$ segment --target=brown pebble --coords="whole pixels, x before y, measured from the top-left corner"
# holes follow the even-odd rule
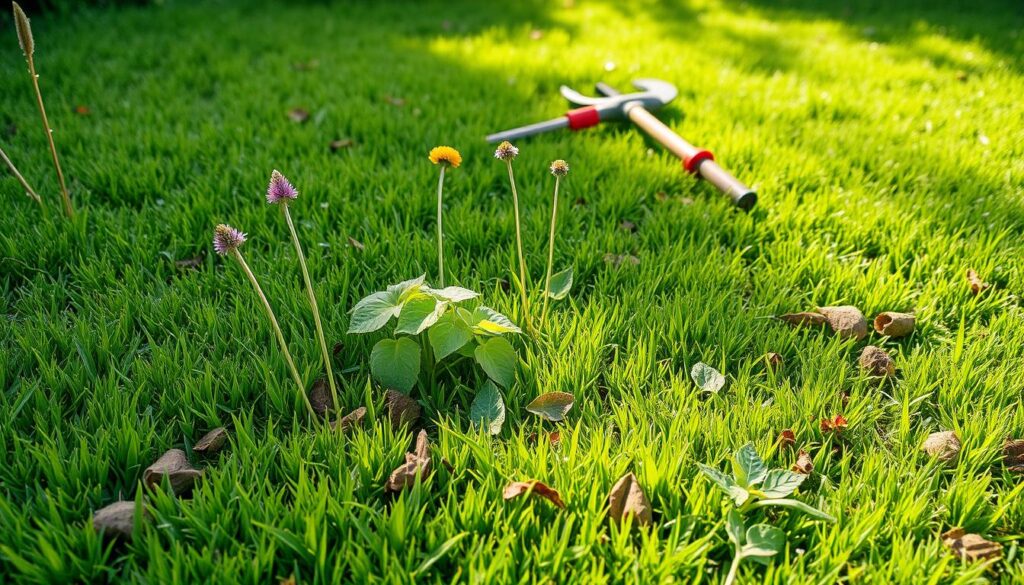
[[[134,528],[134,522],[136,505],[134,501],[117,501],[96,511],[93,517],[93,527],[98,531],[112,537],[118,537],[131,538]]]
[[[205,434],[193,447],[193,452],[206,453],[214,453],[220,450],[226,442],[228,433],[226,428],[222,427],[218,427]]]
[[[162,483],[164,477],[168,478],[170,486],[174,494],[178,495],[190,491],[196,480],[203,475],[202,471],[191,466],[187,459],[185,452],[179,449],[171,449],[166,452],[154,463],[145,470],[143,478],[144,483],[151,488],[159,487]]]
[[[889,377],[894,375],[896,370],[893,360],[886,351],[876,346],[869,345],[864,347],[859,358],[860,367],[874,377]]]
[[[921,450],[930,455],[944,462],[954,462],[958,456],[961,449],[961,443],[955,432],[949,431],[935,432],[928,436],[922,445]]]
[[[839,306],[819,307],[817,311],[823,315],[834,332],[844,338],[852,338],[859,341],[868,335],[867,324],[864,316],[860,310],[851,305]]]
[[[388,388],[385,395],[385,403],[393,427],[397,428],[405,424],[412,425],[419,419],[421,412],[421,407],[415,400],[405,394]]]

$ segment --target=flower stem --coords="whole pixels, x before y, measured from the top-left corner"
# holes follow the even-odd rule
[[[506,160],[513,198],[515,220],[516,240],[519,265],[519,276],[525,323],[529,331],[534,332],[530,315],[529,303],[526,291],[527,287],[525,261],[522,244],[520,218],[517,191],[514,178],[511,159]]]
[[[316,418],[316,414],[306,394],[303,383],[288,349],[281,330],[270,304],[258,282],[251,270],[238,249],[234,249],[233,254],[247,275],[258,295],[262,301],[276,335],[279,344],[300,394],[311,417]]]
[[[734,583],[738,573],[738,568],[740,559],[737,555],[733,560],[728,574],[724,583],[724,585],[731,585]]]
[[[548,259],[545,284],[545,290],[543,291],[544,299],[543,307],[540,320],[540,329],[543,330],[545,324],[549,301],[553,264],[553,255],[554,251],[556,223],[558,204],[558,194],[560,181],[560,177],[556,175],[553,197],[553,203],[550,228]]]
[[[44,207],[43,202],[39,195],[32,189],[24,178],[13,164],[4,151],[0,147],[0,156],[6,165],[19,182],[29,197],[33,199],[42,207]]]
[[[313,315],[317,335],[326,369],[328,381],[332,396],[333,407],[336,413],[340,412],[340,407],[330,356],[326,343],[319,311],[313,288],[299,240],[291,217],[287,201],[282,201],[282,207],[291,235],[299,261]]]
[[[34,65],[34,61],[31,55],[27,55],[27,61],[37,100],[37,104],[48,141],[49,147],[57,174],[62,195],[65,214],[69,218],[73,217],[74,213],[62,170],[59,161],[53,137],[53,132],[49,124],[39,86],[38,77]]]
[[[440,286],[443,289],[445,285],[445,278],[443,256],[443,239],[442,216],[442,195],[444,180],[446,164],[441,164],[437,196],[437,236],[438,258],[438,275]]]

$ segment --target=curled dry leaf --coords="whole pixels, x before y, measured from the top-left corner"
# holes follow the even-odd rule
[[[162,485],[163,477],[167,478],[174,494],[181,494],[191,490],[197,478],[201,477],[203,472],[195,468],[188,462],[185,452],[180,449],[171,449],[166,452],[153,464],[145,470],[143,478],[145,484],[153,489]]]
[[[832,419],[825,418],[820,421],[820,427],[823,432],[834,432],[839,433],[848,426],[848,422],[842,414],[836,414]]]
[[[915,318],[914,314],[894,312],[883,312],[876,316],[873,323],[875,331],[880,334],[895,338],[904,337],[912,333],[915,327]]]
[[[955,461],[961,449],[961,442],[955,432],[949,431],[931,433],[921,446],[922,451],[944,462],[951,462]]]
[[[785,314],[778,316],[779,319],[793,326],[819,326],[827,323],[825,316],[816,312],[799,312],[795,313]]]
[[[889,377],[894,375],[896,370],[893,360],[886,351],[876,346],[870,345],[863,349],[859,358],[860,367],[872,376],[881,377]]]
[[[131,538],[134,529],[136,505],[134,501],[118,501],[95,511],[93,518],[93,526],[97,531],[109,536]],[[143,517],[147,514],[143,509]]]
[[[342,433],[346,433],[363,424],[363,420],[367,413],[366,407],[360,407],[346,415],[334,423],[334,428],[341,431]]]
[[[315,412],[320,416],[324,416],[329,409],[332,401],[328,388],[326,379],[318,379],[312,387],[309,393],[309,400]]]
[[[385,405],[389,415],[392,425],[396,428],[406,424],[411,425],[415,423],[419,418],[421,413],[421,407],[415,400],[405,394],[388,388],[385,395]]]
[[[955,554],[966,560],[971,561],[999,558],[1002,553],[1002,544],[989,541],[977,534],[967,533],[961,528],[954,528],[941,535],[943,543]]]
[[[414,485],[417,477],[424,479],[431,473],[431,459],[429,455],[429,443],[426,431],[422,429],[417,437],[416,444],[414,452],[406,453],[406,462],[395,469],[389,477],[386,487],[389,491],[397,492]]]
[[[780,434],[777,441],[781,449],[782,448],[792,447],[796,443],[795,435],[794,431],[790,429],[784,429]]]
[[[503,491],[503,499],[507,501],[518,497],[528,493],[531,493],[546,499],[559,508],[564,509],[565,505],[558,491],[537,480],[529,480],[527,481],[518,481],[510,483]]]
[[[349,148],[355,145],[353,140],[349,138],[345,138],[343,139],[337,139],[330,142],[329,147],[332,152],[336,152],[340,150]]]
[[[630,254],[620,254],[606,253],[603,258],[605,263],[609,264],[617,268],[625,264],[636,265],[640,265],[640,259],[637,257]]]
[[[226,442],[228,434],[227,429],[223,427],[218,427],[205,434],[193,447],[193,452],[204,453],[214,453],[220,450]]]
[[[966,272],[966,277],[970,286],[971,294],[977,295],[988,288],[989,284],[983,281],[976,271],[972,269],[968,269]]]
[[[779,354],[775,352],[769,352],[765,354],[763,359],[770,369],[776,370],[783,365],[783,357]]]
[[[288,111],[288,116],[293,122],[298,123],[303,123],[307,121],[310,115],[306,109],[300,107],[296,107]]]
[[[652,512],[650,504],[637,479],[633,473],[626,473],[613,487],[609,495],[608,502],[609,509],[608,516],[614,521],[621,524],[627,516],[632,516],[634,525],[645,526],[650,525],[652,521]]]
[[[837,334],[844,338],[852,338],[859,341],[868,335],[867,324],[864,316],[860,310],[853,306],[849,305],[843,306],[823,307],[818,307],[818,312],[822,314],[833,331]]]
[[[347,240],[350,246],[357,250],[361,252],[365,250],[365,245],[358,240],[348,235]]]
[[[1004,445],[1003,453],[1004,459],[1004,464],[1010,472],[1024,474],[1024,439],[1016,439],[1014,440],[1007,440]]]
[[[812,473],[814,468],[812,459],[807,451],[801,449],[798,453],[797,462],[791,467],[792,471],[800,474],[809,475]]]

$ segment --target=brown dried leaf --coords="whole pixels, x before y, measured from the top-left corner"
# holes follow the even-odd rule
[[[972,561],[999,558],[1002,554],[1002,544],[989,541],[977,534],[967,533],[961,528],[953,528],[942,535],[943,543],[955,554],[965,560]]]
[[[228,434],[227,429],[223,427],[218,427],[205,434],[193,447],[193,452],[204,453],[214,453],[220,450],[226,442]]]
[[[882,312],[874,320],[873,325],[876,332],[894,338],[904,337],[912,333],[915,327],[915,318],[914,314],[895,312]]]
[[[365,245],[361,242],[348,235],[347,240],[350,246],[361,252],[365,250]]]
[[[783,357],[779,354],[775,352],[769,352],[765,354],[764,359],[769,368],[773,370],[777,369],[783,365]]]
[[[191,489],[198,478],[202,476],[202,470],[196,469],[188,462],[185,452],[179,449],[171,449],[166,452],[153,464],[145,470],[143,478],[145,484],[151,488],[159,487],[162,483],[164,477],[168,478],[171,489],[175,495],[185,493]]]
[[[860,367],[872,376],[881,377],[886,377],[893,376],[896,370],[895,365],[892,359],[886,351],[876,346],[871,345],[864,347],[859,358]]]
[[[531,493],[546,499],[559,508],[564,509],[565,505],[558,491],[536,480],[511,482],[503,491],[503,499],[507,501],[518,497],[528,493]]]
[[[118,537],[131,538],[134,528],[134,522],[136,506],[134,501],[117,501],[96,511],[93,517],[93,527],[99,532],[112,537]],[[143,518],[147,514],[143,508]]]
[[[837,414],[831,419],[825,418],[820,421],[820,427],[823,432],[834,432],[839,433],[848,426],[848,422],[842,414]]]
[[[191,258],[183,259],[175,261],[175,266],[180,269],[184,270],[193,269],[197,269],[201,266],[205,256],[205,252],[200,252],[199,254]]]
[[[303,123],[307,121],[310,116],[309,112],[305,108],[297,107],[292,109],[288,111],[288,116],[293,122],[298,123]]]
[[[309,400],[315,412],[320,416],[324,416],[331,406],[332,401],[326,379],[318,379],[312,387],[309,393]]]
[[[366,407],[359,407],[334,423],[334,428],[341,431],[342,433],[346,433],[363,424],[363,420],[367,413]]]
[[[345,138],[343,139],[337,139],[330,142],[329,147],[332,152],[336,152],[340,150],[352,147],[355,144],[353,140],[349,138]]]
[[[417,437],[415,450],[406,454],[406,462],[395,469],[391,474],[385,487],[390,491],[397,492],[414,485],[417,477],[424,479],[431,473],[431,459],[429,455],[429,443],[426,431],[422,429]]]
[[[793,472],[808,475],[812,473],[814,468],[812,459],[807,451],[801,449],[798,453],[797,461],[791,468]]]
[[[419,419],[421,412],[421,407],[416,401],[405,394],[392,389],[388,389],[385,394],[385,405],[393,427],[398,428],[405,424],[412,425]]]
[[[784,429],[780,434],[777,440],[780,448],[792,447],[796,443],[795,434],[791,429]]]
[[[89,107],[85,105],[77,105],[74,109],[74,113],[80,116],[88,116],[92,113]]]
[[[818,326],[826,324],[827,320],[822,314],[815,312],[799,312],[797,313],[785,314],[778,316],[779,319],[793,326]]]
[[[633,517],[633,524],[639,526],[646,526],[652,524],[652,513],[650,504],[637,479],[633,473],[626,473],[613,487],[609,495],[608,502],[609,507],[608,516],[614,521],[621,524],[627,516]]]
[[[852,338],[856,340],[860,340],[867,336],[868,332],[867,325],[865,318],[861,311],[855,307],[850,305],[845,306],[819,307],[818,312],[825,316],[826,321],[835,333],[845,338]]]
[[[934,457],[944,462],[952,462],[956,460],[961,449],[961,443],[955,432],[949,431],[931,433],[920,448],[929,455]]]
[[[630,254],[618,254],[606,253],[603,258],[605,263],[610,264],[617,268],[624,264],[639,265],[641,260],[637,257]]]
[[[968,269],[966,272],[966,277],[969,283],[971,292],[973,295],[977,295],[981,292],[987,289],[990,285],[981,279],[976,271],[972,269]]]
[[[526,410],[546,420],[553,422],[558,422],[563,420],[574,404],[574,396],[568,393],[555,391],[546,393],[536,398],[526,406]]]

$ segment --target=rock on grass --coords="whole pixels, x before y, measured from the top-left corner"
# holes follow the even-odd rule
[[[859,360],[860,367],[870,375],[877,377],[889,377],[894,375],[896,370],[893,360],[886,351],[876,346],[869,345],[865,347],[860,355]]]
[[[933,433],[927,437],[920,449],[929,455],[938,459],[944,462],[954,462],[957,458],[961,449],[961,442],[955,432],[949,431]]]

